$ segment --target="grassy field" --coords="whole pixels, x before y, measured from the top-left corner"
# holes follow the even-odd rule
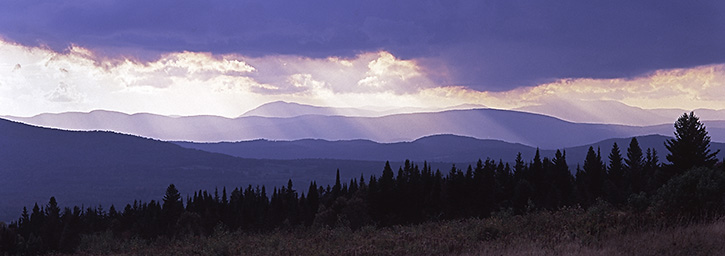
[[[539,212],[518,216],[501,214],[485,219],[474,219],[434,222],[408,226],[398,226],[385,228],[367,227],[354,231],[344,228],[328,229],[320,227],[303,230],[283,230],[260,233],[229,232],[219,229],[210,237],[188,237],[173,239],[162,239],[151,242],[137,239],[116,239],[109,233],[84,237],[77,255],[390,255],[721,255],[725,254],[725,219],[715,218],[708,221],[682,221],[672,224],[662,224],[650,215],[616,211],[606,207],[593,207],[586,211],[575,207],[554,212]]]

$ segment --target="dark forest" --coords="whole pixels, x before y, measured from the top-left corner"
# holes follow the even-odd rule
[[[289,179],[287,186],[272,189],[256,186],[229,188],[223,187],[213,191],[198,191],[191,195],[182,196],[173,184],[169,185],[163,198],[157,201],[129,203],[123,207],[64,207],[52,197],[46,204],[37,204],[31,209],[24,209],[18,220],[0,227],[0,251],[9,254],[40,254],[48,252],[72,253],[76,250],[84,235],[111,232],[115,239],[141,238],[148,240],[189,236],[209,236],[220,230],[251,232],[265,232],[274,230],[346,227],[354,231],[366,226],[385,227],[470,218],[487,218],[494,214],[520,215],[538,211],[555,211],[569,207],[587,208],[604,202],[616,208],[638,213],[656,215],[665,220],[697,219],[722,215],[725,189],[725,167],[709,149],[710,140],[704,126],[691,112],[680,117],[675,124],[675,138],[666,142],[667,152],[664,159],[660,159],[660,151],[640,148],[636,137],[627,145],[614,145],[609,153],[590,147],[582,166],[568,166],[565,151],[557,151],[553,159],[541,158],[537,149],[534,159],[522,159],[520,152],[512,162],[487,159],[465,167],[453,166],[448,170],[432,170],[428,163],[406,162],[396,170],[387,162],[379,176],[360,177],[347,181],[340,180],[339,171],[334,185],[321,186],[314,182],[300,186]]]

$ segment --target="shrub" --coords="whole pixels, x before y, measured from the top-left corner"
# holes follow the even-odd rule
[[[722,171],[701,167],[692,169],[679,176],[674,177],[658,190],[655,196],[655,212],[670,217],[699,218],[723,212],[723,196],[725,193],[725,175]]]
[[[645,192],[639,192],[641,193],[632,194],[628,197],[627,202],[627,206],[635,212],[640,213],[646,211],[650,205],[650,200]]]

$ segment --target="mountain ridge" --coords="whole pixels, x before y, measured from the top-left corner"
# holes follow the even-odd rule
[[[251,185],[283,186],[289,178],[293,180],[298,188],[306,186],[312,179],[323,185],[334,183],[334,171],[339,169],[343,180],[379,173],[385,161],[390,161],[394,168],[400,165],[403,159],[411,159],[419,164],[425,160],[436,169],[447,170],[454,164],[461,169],[477,160],[488,158],[512,162],[517,153],[521,152],[526,162],[531,159],[535,149],[526,145],[451,135],[427,136],[411,142],[390,143],[387,150],[378,150],[379,143],[363,140],[353,140],[348,142],[367,145],[366,152],[377,152],[376,157],[365,160],[345,159],[255,159],[234,157],[230,155],[186,148],[173,143],[106,131],[69,131],[33,126],[0,118],[0,187],[5,192],[0,194],[0,220],[9,220],[18,216],[23,206],[31,207],[33,202],[44,203],[52,195],[62,202],[73,205],[115,205],[120,207],[135,200],[150,200],[162,196],[164,187],[171,183],[175,183],[184,195],[200,189],[229,188]],[[571,171],[575,170],[574,163],[582,161],[585,153],[584,145],[579,148],[565,148]],[[607,155],[610,141],[603,141],[596,145]],[[625,151],[629,138],[617,139],[621,149]],[[541,149],[542,157],[552,157],[554,150]],[[650,136],[663,148],[662,136]],[[713,149],[723,149],[723,143],[713,143]],[[658,148],[660,159],[664,159],[665,151]],[[643,137],[640,143],[645,147],[648,143]],[[486,145],[468,146],[483,141]],[[307,141],[326,143],[323,139]],[[486,152],[497,152],[498,156]],[[271,153],[281,153],[272,149]],[[306,153],[311,150],[302,148]]]
[[[548,149],[568,147],[591,143],[614,137],[627,137],[650,134],[671,135],[674,130],[670,123],[650,126],[636,126],[609,124],[576,123],[545,115],[520,111],[493,109],[467,109],[390,115],[378,117],[363,117],[306,115],[291,117],[269,117],[251,116],[232,118],[205,115],[182,117],[173,117],[144,113],[130,115],[118,112],[96,111],[85,113],[78,112],[55,114],[46,114],[28,118],[14,117],[13,120],[40,126],[82,131],[95,130],[107,130],[167,141],[219,142],[224,141],[241,141],[258,139],[279,140],[319,139],[330,140],[342,140],[365,139],[383,143],[389,142],[410,141],[433,134],[452,134],[483,139],[494,139]],[[713,141],[725,141],[725,121],[703,121],[707,126]]]
[[[476,109],[479,108],[486,108],[486,106],[478,104],[463,104],[440,108],[405,107],[391,108],[376,110],[362,108],[344,107],[327,107],[303,104],[294,102],[278,101],[273,101],[261,105],[240,115],[239,117],[253,116],[264,117],[280,117],[285,118],[309,115],[336,116],[359,117],[379,117],[398,114],[406,114],[428,112],[437,112],[449,110]]]
[[[69,131],[33,126],[0,118],[0,221],[8,221],[18,217],[23,207],[32,208],[34,201],[43,205],[52,195],[65,205],[109,206],[114,203],[118,210],[135,200],[148,201],[163,196],[163,189],[173,182],[185,196],[200,189],[212,190],[216,187],[244,187],[251,185],[282,186],[290,179],[294,179],[298,187],[306,187],[312,179],[321,184],[334,183],[334,171],[339,168],[342,176],[347,179],[377,172],[385,162],[345,160],[312,160],[292,161],[247,159],[181,147],[172,143],[130,135],[104,131]]]
[[[409,142],[379,143],[367,140],[333,141],[320,140],[274,141],[259,140],[239,142],[203,143],[179,142],[174,143],[184,147],[242,157],[265,159],[282,159],[286,160],[303,159],[345,159],[375,161],[401,161],[406,160],[419,161],[436,161],[454,163],[462,163],[489,158],[496,160],[512,161],[517,153],[521,153],[524,159],[532,159],[536,148],[521,144],[510,143],[498,140],[483,140],[469,137],[446,134],[440,134],[423,137]],[[603,154],[610,151],[613,143],[617,142],[621,150],[625,151],[632,137],[626,138],[611,138],[593,143],[571,147],[559,148],[569,154],[568,162],[583,164],[584,157],[589,146],[601,149]],[[658,151],[662,157],[665,152],[664,141],[673,137],[658,135],[636,136],[643,149],[652,148]],[[542,157],[553,157],[556,149],[540,149]],[[712,143],[713,150],[722,149],[725,155],[725,143]]]
[[[568,100],[549,101],[538,105],[533,105],[516,108],[514,110],[522,111],[546,115],[577,123],[602,123],[641,126],[653,126],[672,123],[678,117],[684,113],[688,113],[693,110],[701,120],[722,120],[725,116],[725,109],[718,110],[701,108],[692,110],[678,109],[673,108],[669,109],[645,109],[628,105],[617,101],[609,100]]]

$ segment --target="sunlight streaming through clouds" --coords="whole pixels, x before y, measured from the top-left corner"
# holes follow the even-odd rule
[[[645,76],[631,79],[567,79],[548,84],[541,85],[531,88],[517,90],[523,100],[531,102],[542,102],[556,100],[574,99],[579,100],[615,100],[629,105],[648,109],[659,108],[676,108],[689,109],[704,108],[721,109],[725,108],[725,65],[719,64],[683,69],[660,70]]]
[[[506,109],[563,100],[612,100],[643,108],[706,108],[725,109],[725,65],[713,65],[684,69],[660,70],[645,76],[628,79],[564,79],[551,83],[499,92],[477,91],[464,86],[434,84],[415,60],[403,60],[385,51],[362,53],[352,58],[311,58],[288,55],[278,55],[252,58],[234,54],[216,55],[209,53],[185,51],[165,54],[155,61],[143,62],[125,58],[102,58],[85,48],[73,46],[61,53],[42,47],[31,47],[0,41],[0,108],[3,115],[26,116],[49,112],[86,111],[101,109],[131,113],[146,112],[171,115],[199,115],[203,114],[233,117],[266,102],[281,100],[324,106],[347,107],[443,107],[464,104],[480,104],[490,107]]]

